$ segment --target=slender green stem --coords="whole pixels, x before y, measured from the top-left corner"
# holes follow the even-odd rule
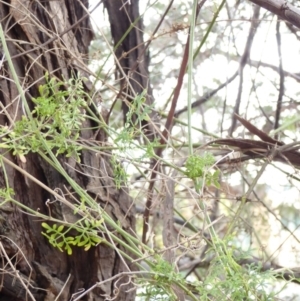
[[[188,137],[189,151],[189,155],[193,155],[192,132],[192,96],[193,98],[192,91],[192,85],[193,79],[192,81],[193,71],[193,53],[194,37],[195,29],[196,17],[198,0],[194,0],[193,4],[192,15],[190,25],[189,47],[188,69],[188,93],[187,97],[188,105],[187,103],[188,113]]]
[[[226,0],[222,0],[222,1],[216,12],[215,11],[214,16],[208,27],[208,28],[203,38],[200,43],[199,47],[196,50],[194,54],[194,59],[198,55],[202,47],[206,41],[208,37],[209,33],[210,33],[212,28],[215,23],[218,16],[223,7],[226,2]]]
[[[12,75],[22,101],[26,112],[27,116],[32,118],[30,109],[29,108],[27,101],[25,97],[25,93],[20,84],[19,79],[14,67],[6,42],[4,34],[1,23],[0,26],[0,37],[4,53],[11,71]]]

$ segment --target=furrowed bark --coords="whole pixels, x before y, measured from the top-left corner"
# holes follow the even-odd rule
[[[127,268],[115,250],[102,244],[87,251],[75,247],[71,256],[51,246],[48,241],[41,233],[41,220],[25,213],[13,202],[4,202],[0,207],[2,258],[0,297],[6,298],[5,300],[32,300],[27,292],[31,292],[36,300],[53,300],[60,294],[59,300],[69,300],[72,295],[83,289],[87,290],[95,284],[127,270]],[[0,16],[10,54],[21,85],[26,92],[26,98],[31,110],[34,106],[31,99],[38,96],[38,86],[45,83],[44,75],[47,71],[51,76],[66,81],[79,72],[85,76],[80,66],[85,66],[88,60],[88,47],[93,35],[87,11],[89,0],[40,1],[13,0],[0,3]],[[59,161],[72,178],[104,207],[115,220],[121,213],[129,231],[134,230],[135,222],[133,213],[130,209],[131,201],[126,190],[116,188],[113,179],[113,173],[109,161],[109,155],[100,156],[90,151],[82,151],[81,164],[75,162],[74,158],[59,157]],[[47,199],[51,199],[51,195],[41,187],[9,164],[4,164],[0,171],[0,188],[6,188],[5,175],[10,186],[14,191],[14,199],[20,203],[49,216],[49,209],[46,204]],[[0,88],[0,97],[2,104],[0,111],[0,125],[10,127],[26,113],[7,62],[4,62],[1,69]],[[4,149],[0,149],[2,156],[52,189],[57,189],[67,194],[65,187],[70,187],[59,173],[47,172],[47,163],[43,163],[36,153],[26,154],[26,163]],[[81,300],[104,300],[116,296],[115,300],[134,300],[135,291],[125,292],[133,287],[126,277],[103,283],[84,296]],[[93,140],[95,135],[91,122],[88,119],[84,121],[81,139]],[[86,83],[85,87],[88,94],[92,83]],[[27,294],[22,291],[17,287],[23,287]],[[19,279],[24,279],[25,286],[21,283]],[[127,252],[124,248],[117,245],[122,251]],[[35,285],[29,286],[29,279]],[[12,273],[9,259],[14,269]],[[16,269],[21,278],[16,277]],[[116,290],[121,286],[119,290],[116,295]],[[11,288],[10,283],[16,289]]]

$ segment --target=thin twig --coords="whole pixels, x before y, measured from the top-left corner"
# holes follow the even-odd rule
[[[278,21],[276,24],[276,37],[278,54],[279,66],[279,79],[280,77],[279,92],[277,102],[277,106],[275,116],[274,130],[276,130],[279,126],[279,122],[281,113],[282,101],[284,93],[284,76],[282,62],[281,43],[280,24],[281,24],[278,19]],[[275,134],[275,139],[278,139],[278,133]]]
[[[253,16],[251,21],[251,25],[247,40],[245,47],[244,52],[241,58],[239,70],[240,78],[238,92],[236,101],[234,109],[234,113],[232,119],[232,123],[229,132],[229,136],[232,136],[233,132],[235,129],[237,120],[235,114],[239,114],[239,110],[241,101],[243,85],[243,76],[244,68],[250,55],[250,50],[251,52],[252,45],[258,26],[258,21],[257,21],[259,16],[260,8],[259,6],[255,6]]]

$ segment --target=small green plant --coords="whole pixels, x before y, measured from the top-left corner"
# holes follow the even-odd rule
[[[242,266],[237,263],[249,257],[248,252],[243,252],[228,244],[232,241],[228,238],[223,240],[219,238],[215,242],[215,244],[207,252],[208,257],[213,256],[214,258],[210,262],[209,268],[204,272],[205,276],[203,282],[193,283],[194,287],[196,283],[196,289],[201,297],[201,300],[205,301],[221,299],[236,300],[260,300],[269,301],[274,300],[274,292],[267,289],[275,279],[275,278],[271,271],[261,272],[261,266],[255,264]],[[215,249],[219,250],[217,253]]]
[[[171,264],[160,257],[156,257],[155,263],[152,270],[153,274],[152,280],[145,283],[141,279],[141,284],[145,285],[143,290],[139,294],[140,297],[147,297],[147,301],[148,300],[174,301],[178,299],[173,289],[174,285],[175,286],[181,285],[184,289],[185,285],[185,280],[181,274],[177,272]]]
[[[35,103],[35,108],[32,112],[33,119],[23,115],[22,120],[16,121],[13,128],[10,132],[7,127],[0,127],[0,135],[4,136],[0,147],[8,149],[15,155],[25,155],[31,152],[45,151],[44,144],[45,140],[50,150],[56,150],[56,154],[65,154],[68,156],[75,155],[79,160],[79,153],[82,148],[73,142],[78,139],[83,121],[85,117],[84,110],[87,106],[86,101],[86,94],[84,91],[81,78],[71,79],[66,83],[58,81],[54,78],[49,78],[48,74],[45,74],[46,84],[40,86],[39,89],[40,96],[31,100]]]
[[[151,112],[153,108],[154,104],[150,105],[150,106],[146,104],[146,98],[147,90],[145,90],[139,95],[138,95],[134,98],[132,103],[127,114],[126,115],[126,119],[125,128],[129,127],[130,126],[135,126],[139,125],[140,129],[142,121],[148,121],[149,119],[149,115]]]
[[[186,176],[195,181],[198,177],[199,178],[205,181],[205,184],[209,186],[213,184],[214,185],[218,188],[220,188],[219,179],[219,175],[220,171],[216,170],[212,172],[208,171],[215,162],[215,157],[210,153],[206,153],[202,156],[193,155],[187,158],[185,166],[186,170],[185,172]]]
[[[257,267],[249,266],[244,269],[230,273],[231,274],[226,273],[219,262],[217,261],[211,264],[210,271],[211,271],[210,275],[206,277],[202,285],[198,286],[199,295],[203,296],[201,300],[215,300],[218,298],[232,300],[267,300],[269,301],[274,300],[274,292],[268,292],[267,287],[276,279],[268,272],[263,272]]]
[[[205,153],[202,157],[195,155],[190,156],[186,161],[185,168],[186,166],[186,174],[189,178],[193,179],[197,178],[202,177],[209,167],[211,167],[215,162],[213,155],[209,153]]]
[[[152,141],[146,141],[148,142],[140,146],[140,143],[135,143],[135,139],[141,135],[142,131],[142,121],[147,121],[152,110],[153,104],[149,106],[145,103],[147,90],[144,90],[141,94],[136,96],[133,100],[126,115],[126,121],[124,126],[120,132],[116,133],[114,140],[114,144],[118,149],[112,157],[110,161],[112,165],[114,174],[114,180],[118,190],[122,185],[126,185],[128,178],[128,176],[118,157],[120,153],[130,161],[140,162],[145,159],[152,158],[155,156],[155,148],[160,146],[160,142],[157,138]]]
[[[158,281],[159,282],[164,282],[169,284],[169,285],[173,283],[175,280],[175,282],[179,281],[179,282],[183,280],[183,278],[174,268],[170,263],[159,257],[160,258],[156,258],[157,262],[154,267],[153,270],[156,274],[155,273],[154,279]]]
[[[116,155],[112,156],[111,160],[110,160],[112,164],[114,176],[114,182],[119,190],[122,185],[126,185],[128,177],[128,176],[121,163],[118,159],[117,161]]]
[[[11,200],[15,193],[13,189],[9,187],[7,188],[1,188],[0,191],[0,198],[5,200],[3,201],[5,202]]]
[[[115,143],[117,144],[121,143],[120,147],[129,147],[132,143],[133,139],[139,137],[142,131],[142,121],[149,121],[149,115],[153,109],[153,105],[148,105],[144,102],[146,102],[146,98],[147,90],[144,90],[141,94],[136,96],[133,100],[126,115],[126,119],[124,127],[114,140]]]
[[[94,221],[90,222],[86,218],[83,225],[82,221],[76,229],[78,234],[74,236],[67,236],[68,232],[72,229],[68,227],[65,231],[66,226],[54,224],[52,226],[45,222],[42,223],[42,227],[46,229],[46,232],[42,232],[42,233],[54,247],[58,248],[61,251],[66,250],[68,255],[72,254],[72,246],[84,247],[84,250],[87,251],[93,246],[95,246],[102,242],[102,239],[98,235],[98,230],[99,226],[103,223],[103,220]]]

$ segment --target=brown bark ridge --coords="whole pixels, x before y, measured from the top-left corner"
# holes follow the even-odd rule
[[[142,17],[139,12],[139,0],[125,1],[116,1],[104,0],[104,5],[108,12],[111,28],[111,33],[115,48],[115,59],[119,62],[116,64],[118,72],[118,80],[120,80],[121,90],[119,94],[123,101],[122,106],[125,118],[128,111],[128,104],[134,96],[140,94],[147,89],[146,104],[149,105],[153,104],[154,100],[151,86],[149,80],[149,71],[148,73],[149,57],[148,52],[144,43],[143,34],[144,36]],[[152,139],[155,131],[151,123],[143,121],[142,123],[145,133]],[[150,116],[152,121],[157,122],[157,118],[153,112]],[[127,94],[130,97],[122,97]]]
[[[41,219],[28,214],[13,202],[5,202],[0,195],[0,255],[0,300],[74,300],[78,295],[78,291],[82,293],[101,281],[107,280],[86,294],[79,300],[90,300],[99,301],[114,297],[114,300],[134,300],[135,296],[132,283],[125,277],[109,278],[123,272],[127,272],[131,264],[121,259],[115,249],[107,247],[104,243],[87,251],[75,246],[71,256],[53,247],[41,233]],[[33,109],[32,97],[38,97],[38,86],[44,83],[45,72],[60,79],[67,80],[79,71],[79,66],[86,66],[88,47],[93,35],[88,17],[82,18],[87,14],[88,0],[35,1],[27,0],[0,1],[0,18],[13,64],[31,109]],[[116,189],[112,179],[113,175],[108,156],[96,154],[91,151],[83,150],[80,164],[73,159],[62,156],[59,159],[66,171],[75,181],[100,203],[111,216],[118,219],[124,214],[122,225],[126,226],[128,231],[134,231],[135,224],[134,215],[131,209],[131,201],[125,189]],[[48,192],[22,173],[23,170],[51,188],[66,194],[67,183],[61,175],[49,166],[34,153],[26,154],[26,162],[1,148],[1,157],[18,166],[20,170],[7,163],[1,166],[0,175],[0,188],[6,189],[6,178],[9,185],[14,191],[14,200],[45,215],[50,215],[45,201],[51,197]],[[24,108],[7,62],[5,60],[1,67],[0,90],[0,126],[12,126],[12,122],[20,120],[25,113]],[[91,122],[88,118],[83,125],[86,130],[81,130],[81,140],[93,140],[95,136]],[[86,92],[93,85],[86,83]],[[122,247],[116,244],[119,249],[126,252]]]

